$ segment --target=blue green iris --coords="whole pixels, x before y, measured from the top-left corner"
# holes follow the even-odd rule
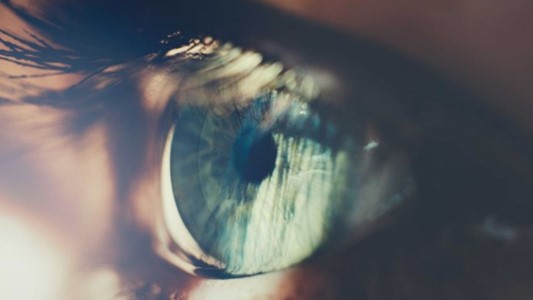
[[[223,105],[209,108],[185,104],[180,108],[176,122],[171,151],[171,174],[174,196],[185,225],[204,252],[220,261],[226,273],[234,275],[249,275],[280,269],[298,263],[311,255],[329,239],[332,231],[338,224],[339,216],[349,203],[346,199],[348,180],[354,181],[351,155],[345,147],[334,146],[336,137],[334,126],[326,122],[304,102],[271,92],[244,104]]]

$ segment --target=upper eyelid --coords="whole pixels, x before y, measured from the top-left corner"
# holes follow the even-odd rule
[[[317,87],[313,85],[313,79],[304,72],[299,72],[285,67],[282,62],[267,60],[262,53],[237,47],[229,43],[217,42],[205,47],[193,47],[170,57],[165,53],[160,53],[161,59],[156,59],[163,72],[167,74],[169,83],[176,82],[178,96],[186,98],[193,95],[191,100],[198,104],[213,99],[213,104],[222,103],[226,101],[240,102],[253,97],[267,90],[282,90],[304,99],[310,99],[317,96]],[[173,48],[166,53],[174,53]],[[190,101],[187,99],[180,99],[177,101]]]

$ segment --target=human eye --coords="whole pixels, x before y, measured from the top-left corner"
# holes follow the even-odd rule
[[[387,225],[370,235],[335,253],[343,253],[344,260],[337,257],[320,260],[327,270],[325,281],[332,285],[341,284],[348,293],[369,295],[374,294],[393,298],[415,288],[416,283],[412,282],[434,271],[443,275],[432,288],[448,293],[446,282],[455,280],[462,275],[476,277],[480,266],[500,266],[514,259],[508,255],[500,262],[487,262],[479,257],[474,257],[472,252],[481,251],[489,257],[497,257],[507,250],[486,245],[486,243],[504,243],[509,251],[527,248],[527,239],[516,240],[525,225],[517,220],[527,220],[530,210],[527,200],[529,193],[528,168],[531,164],[527,154],[531,146],[527,134],[517,129],[510,120],[485,105],[482,98],[469,89],[461,88],[417,63],[380,48],[359,43],[351,44],[346,36],[331,34],[315,39],[325,43],[327,47],[298,36],[285,36],[283,32],[274,39],[257,41],[257,37],[238,39],[270,54],[275,53],[285,61],[307,66],[307,75],[319,81],[321,98],[330,110],[338,104],[349,118],[337,118],[332,123],[344,129],[342,120],[349,120],[347,127],[352,128],[362,124],[370,124],[388,158],[397,156],[402,163],[388,170],[401,170],[396,178],[411,179],[416,189],[400,206],[405,208],[384,221]],[[300,284],[304,285],[307,274],[324,271],[311,260],[303,264]],[[393,280],[404,275],[413,275],[404,285]],[[362,140],[365,130],[351,132],[355,140]],[[333,75],[335,87],[327,86],[328,79],[319,75]],[[389,293],[378,288],[388,284],[396,289]],[[354,287],[349,282],[352,274],[359,274]],[[470,279],[460,279],[463,285],[472,286]],[[473,268],[468,272],[463,273],[454,268]],[[471,287],[481,293],[489,288]],[[328,57],[331,51],[338,51],[335,58]],[[383,191],[383,185],[375,187],[374,192]],[[371,280],[379,280],[373,290]],[[452,270],[446,271],[446,260]],[[306,50],[299,49],[298,45],[305,45]],[[321,51],[322,46],[330,51]],[[327,115],[328,109],[320,112]]]
[[[279,15],[261,7],[233,1],[205,8],[157,1],[150,7],[160,19],[187,34],[159,35],[174,31],[156,30],[148,35],[165,49],[155,51],[135,34],[119,39],[129,45],[120,48],[121,60],[87,60],[76,65],[103,61],[106,66],[54,101],[37,101],[41,106],[54,105],[75,114],[54,123],[64,136],[69,131],[69,147],[80,149],[105,149],[109,163],[102,170],[111,180],[112,196],[84,191],[79,199],[116,203],[110,223],[113,243],[90,245],[81,241],[77,243],[97,251],[81,259],[85,266],[104,265],[118,272],[127,288],[137,289],[137,298],[174,297],[203,298],[238,295],[247,299],[256,295],[240,291],[253,285],[264,287],[259,296],[310,298],[430,298],[439,293],[459,300],[463,295],[488,295],[489,285],[500,286],[506,274],[518,277],[529,273],[518,266],[527,265],[528,233],[530,214],[530,135],[517,129],[511,121],[486,106],[481,97],[418,63],[382,46],[316,24]],[[66,55],[73,59],[109,54],[104,47],[85,43],[76,34],[69,45],[83,47],[85,56]],[[64,163],[65,181],[49,188],[80,186]],[[101,128],[106,140],[82,139],[88,128]],[[93,175],[85,186],[104,191],[106,183],[95,184]],[[45,219],[58,215],[70,225],[76,217],[47,213]],[[482,273],[494,267],[496,279],[488,280]],[[147,284],[141,286],[129,283],[130,278]],[[241,279],[218,281],[229,277],[253,276]],[[89,101],[99,99],[96,111]],[[89,122],[82,120],[86,114],[94,116]],[[93,214],[90,224],[101,223]],[[174,39],[178,40],[176,47],[167,47]],[[102,43],[111,40],[103,33]],[[447,286],[455,282],[460,288]]]
[[[169,61],[169,82],[181,82],[170,103],[173,114],[163,161],[163,216],[168,239],[160,249],[164,256],[194,274],[211,277],[236,277],[271,272],[293,266],[348,239],[357,233],[361,235],[385,213],[413,197],[415,185],[399,148],[394,151],[387,147],[387,138],[373,126],[376,120],[361,118],[354,120],[354,114],[341,113],[345,105],[333,105],[333,100],[321,98],[319,87],[314,82],[311,70],[286,69],[280,63],[267,61],[257,52],[243,50],[227,43],[203,45],[199,40],[187,47],[169,50],[164,56],[174,56]]]
[[[510,203],[498,203],[496,198],[525,183],[520,181],[496,186],[498,178],[515,178],[521,171],[505,162],[506,158],[481,144],[499,145],[525,164],[530,165],[519,148],[528,146],[519,139],[505,137],[513,129],[504,118],[481,106],[479,96],[459,87],[417,63],[373,45],[358,42],[350,43],[351,38],[326,31],[327,35],[315,43],[292,36],[279,40],[246,41],[241,35],[240,39],[281,58],[305,69],[303,77],[316,82],[320,97],[309,102],[317,114],[325,119],[324,123],[339,128],[341,139],[354,141],[356,150],[349,152],[351,170],[372,180],[359,181],[353,175],[349,190],[343,190],[353,211],[368,222],[355,222],[356,226],[337,227],[340,233],[344,230],[358,237],[376,229],[375,224],[391,222],[373,235],[382,236],[393,234],[417,241],[424,228],[438,237],[452,225],[459,231],[478,229],[489,238],[496,233],[484,225],[491,224],[504,228],[514,217],[501,217],[497,208],[509,205],[524,205],[519,196]],[[227,140],[209,138],[211,121],[231,122],[233,113],[245,119],[235,102],[243,107],[242,111],[263,99],[266,92],[256,94],[243,97],[230,93],[228,99],[215,95],[194,97],[183,105],[187,111],[194,100],[203,99],[225,112],[213,112],[214,117],[210,117],[208,112],[197,112],[202,124],[202,130],[193,131],[192,139],[176,140],[181,135],[191,136],[191,132],[170,135],[170,147],[195,149],[177,157],[191,157],[190,164],[195,165],[191,172],[183,172],[179,161],[177,171],[183,178],[187,174],[213,175],[211,185],[203,182],[180,187],[176,182],[171,193],[184,196],[169,197],[173,213],[187,206],[188,193],[202,193],[196,199],[204,197],[203,201],[210,201],[212,188],[220,195],[235,191],[226,181],[229,174],[210,169],[217,167],[211,162],[216,160],[221,169],[239,171],[232,158],[239,139],[241,125],[235,130],[230,128]],[[196,259],[189,258],[188,267],[204,276],[219,277],[250,275],[298,264],[302,259],[294,259],[288,265],[272,266],[245,271],[233,269],[234,257],[230,247],[243,247],[246,243],[237,229],[218,228],[224,237],[230,232],[238,233],[231,237],[243,241],[240,245],[222,245],[212,235],[200,242],[209,225],[199,226],[193,222],[182,220],[194,229],[190,236],[196,244],[193,251],[183,250]],[[364,148],[374,142],[380,146],[371,151],[370,169],[360,172],[357,168],[364,163]],[[358,246],[376,241],[364,238],[361,243],[353,241],[353,252],[347,256],[374,257],[357,253]],[[332,41],[327,44],[329,50],[334,49],[339,57],[324,57],[331,52],[318,50],[324,41]],[[355,218],[345,210],[331,218],[341,222],[347,216]],[[189,182],[167,169],[167,178]],[[259,262],[252,254],[249,261],[241,258],[240,264]],[[328,248],[332,241],[326,239],[318,248]],[[488,161],[488,157],[500,162],[497,169]],[[203,151],[208,159],[189,154]],[[306,46],[313,50],[302,51],[294,44]],[[474,245],[479,242],[478,237],[469,237]],[[229,111],[223,107],[225,101],[231,103]],[[311,249],[307,255],[319,260]],[[187,121],[181,124],[178,117],[178,126],[192,125]],[[219,222],[226,225],[226,220],[232,220],[233,215]],[[371,209],[364,211],[365,199]],[[203,214],[204,204],[195,214]],[[266,86],[268,98],[273,89]],[[201,143],[210,144],[207,148],[200,148]],[[327,249],[336,254],[341,249]],[[381,246],[390,250],[395,245]],[[376,214],[372,209],[380,211],[384,215]],[[342,191],[342,183],[335,186]],[[220,141],[221,148],[213,146]],[[180,219],[179,213],[171,218]],[[246,211],[248,217],[254,213]],[[338,239],[341,234],[333,234]]]

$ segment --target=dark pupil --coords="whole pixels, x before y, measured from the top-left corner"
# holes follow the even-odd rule
[[[259,183],[274,171],[277,152],[277,148],[274,140],[270,132],[266,132],[257,127],[253,128],[243,128],[239,135],[237,137],[233,147],[233,160],[236,171],[241,177],[244,180],[251,183]]]

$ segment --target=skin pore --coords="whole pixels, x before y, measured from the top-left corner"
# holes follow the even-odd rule
[[[58,0],[54,1],[23,0],[0,3],[0,38],[26,49],[14,36],[56,49],[44,58],[49,66],[23,65],[31,59],[0,60],[0,235],[0,292],[8,299],[275,299],[525,299],[531,294],[532,267],[528,203],[510,199],[529,199],[529,161],[523,153],[530,148],[531,75],[530,68],[533,46],[526,29],[533,11],[528,1],[474,1],[428,3],[421,1],[263,1],[287,13],[249,11],[281,25],[259,24],[246,30],[239,26],[249,21],[244,8],[234,18],[214,17],[218,11],[203,13],[212,18],[188,22],[178,3],[133,1],[126,8],[101,1]],[[447,160],[466,162],[475,156],[488,174],[506,174],[486,179],[473,163],[471,185],[437,179],[459,195],[445,189],[428,191],[457,206],[439,206],[436,201],[408,212],[408,216],[438,213],[425,218],[413,217],[411,222],[401,222],[333,253],[285,271],[248,278],[220,281],[190,276],[154,253],[154,236],[159,219],[160,179],[161,125],[172,89],[161,70],[138,58],[151,52],[152,43],[175,29],[173,25],[200,29],[264,52],[273,52],[286,63],[316,65],[318,69],[334,70],[336,84],[323,86],[326,94],[348,103],[359,77],[352,67],[357,66],[395,78],[410,67],[388,70],[376,62],[382,50],[366,49],[366,39],[376,41],[433,67],[477,97],[457,96],[457,103],[472,101],[474,107],[499,112],[487,121],[473,122],[471,137],[461,125],[459,111],[473,111],[469,104],[454,110],[428,133],[439,135],[445,124],[458,127],[455,139],[463,142],[462,155],[443,156],[420,150],[417,157],[424,161],[415,170],[430,168],[445,172]],[[107,65],[124,66],[108,72],[128,75],[115,86],[113,79],[97,93],[62,93],[100,68],[100,56]],[[411,87],[419,81],[421,92],[408,92],[423,98],[433,90],[448,94],[448,85],[423,81],[424,75],[414,70],[402,84]],[[42,76],[56,71],[62,60],[54,55],[65,49],[81,51],[80,60],[71,59],[73,67],[58,75]],[[436,110],[435,115],[445,114],[447,106],[437,101],[420,112]],[[330,46],[340,59],[336,62],[318,48],[321,42]],[[483,131],[491,119],[503,120],[505,131],[496,126]],[[316,26],[316,41],[304,33],[306,26]],[[198,12],[196,6],[182,1],[190,16]],[[491,197],[510,201],[509,207],[494,204]],[[338,40],[363,37],[365,41],[352,43]],[[488,189],[487,182],[506,187]],[[49,33],[48,29],[59,27],[67,30]],[[291,18],[304,17],[293,25]],[[512,205],[524,214],[515,215]],[[494,136],[510,137],[499,142]],[[468,204],[462,200],[478,197]],[[481,202],[489,208],[474,207]],[[466,114],[464,120],[477,119]],[[242,3],[230,1],[236,8]],[[368,111],[378,110],[369,104]]]

